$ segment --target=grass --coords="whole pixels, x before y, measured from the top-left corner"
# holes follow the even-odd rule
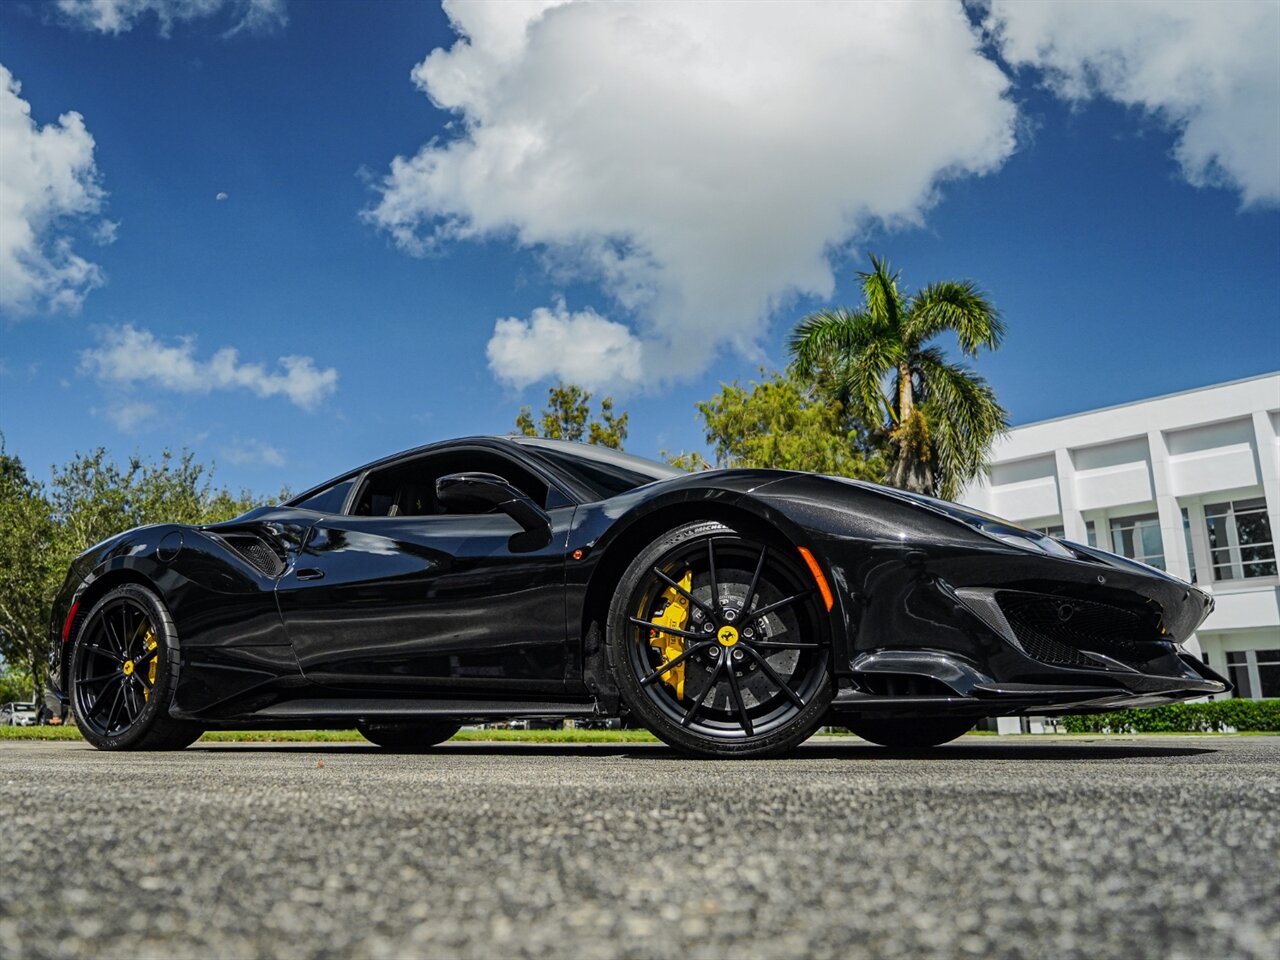
[[[453,741],[518,742],[540,744],[571,743],[612,743],[657,742],[651,733],[639,730],[464,730],[455,735]],[[357,730],[251,730],[247,731],[209,731],[201,737],[201,742],[366,742]],[[0,727],[0,740],[46,741],[81,740],[79,730],[73,726],[9,727]]]
[[[608,743],[645,743],[658,742],[654,735],[642,730],[521,730],[485,729],[461,731],[451,739],[455,742],[512,742],[536,744]],[[272,742],[276,743],[347,742],[366,742],[357,730],[249,730],[245,731],[209,731],[202,736],[201,742]],[[83,739],[75,726],[9,727],[0,727],[0,741],[61,741]],[[1264,733],[1244,732],[1230,734],[1194,732],[1170,733],[1129,734],[1067,733],[1051,735],[1089,738],[1163,736],[1236,736],[1269,735]],[[836,729],[821,731],[822,736],[852,736],[846,731]],[[996,736],[992,731],[972,731],[969,736]]]

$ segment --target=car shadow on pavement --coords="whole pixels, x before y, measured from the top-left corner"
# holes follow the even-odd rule
[[[908,759],[1058,761],[1166,759],[1218,753],[1217,749],[1208,746],[1138,744],[1130,741],[1117,743],[1014,743],[985,744],[953,743],[929,749],[894,750],[852,739],[848,744],[826,741],[806,744],[774,762],[826,759],[873,760],[895,760]],[[417,752],[387,750],[368,744],[348,742],[271,743],[201,742],[189,747],[187,751],[349,755],[415,755],[425,758],[475,756],[500,757],[603,757],[696,762],[663,744],[651,743],[532,744],[501,742],[456,742]]]

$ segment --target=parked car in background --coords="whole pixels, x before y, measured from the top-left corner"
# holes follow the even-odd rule
[[[9,702],[0,707],[0,726],[32,726],[37,724],[37,717],[34,703],[25,702]]]

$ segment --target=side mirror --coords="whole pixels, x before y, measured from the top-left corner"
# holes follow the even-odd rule
[[[501,477],[488,473],[452,473],[436,480],[436,496],[440,503],[449,508],[464,511],[486,512],[495,509],[513,518],[525,531],[545,533],[549,541],[551,529],[551,520],[547,513],[532,500]]]

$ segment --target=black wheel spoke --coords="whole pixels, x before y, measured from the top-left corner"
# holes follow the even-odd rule
[[[723,669],[724,659],[718,661],[708,681],[706,686],[686,712],[680,721],[682,726],[688,726],[711,692],[716,686],[719,675]]]
[[[666,584],[684,596],[707,615],[715,619],[717,618],[714,610],[702,601],[695,597],[692,593],[655,566],[652,571]]]
[[[120,675],[118,671],[113,670],[106,673],[84,678],[79,681],[82,684],[93,684]]]
[[[768,547],[763,547],[759,558],[743,601],[743,614],[744,618],[749,616],[751,607],[754,601],[761,574],[766,561]]]
[[[117,687],[116,694],[114,698],[105,723],[105,729],[108,734],[114,727],[119,707],[124,696],[125,687],[122,685]]]
[[[759,649],[794,650],[809,649],[820,649],[822,645],[815,643],[792,642],[782,641],[750,641],[752,647]]]
[[[751,720],[744,702],[736,674],[731,666],[727,670],[729,681],[730,693],[740,717],[743,728],[747,736],[753,736],[754,732]]]
[[[135,660],[135,665],[140,666],[148,662],[158,655],[160,651],[158,644],[156,647],[145,648],[141,654]]]
[[[124,718],[127,723],[131,722],[139,711],[136,700],[136,692],[132,682],[127,682],[124,686]]]
[[[119,636],[115,627],[112,623],[110,618],[104,615],[102,623],[103,625],[103,634],[106,640],[116,648],[113,654],[118,660],[122,661],[127,658],[125,655],[125,647],[123,638]]]
[[[759,609],[750,612],[749,617],[752,620],[758,620],[769,614],[807,597],[813,592],[812,589],[807,589]]]
[[[116,674],[114,682],[110,681],[104,686],[95,699],[87,714],[87,718],[91,718],[98,714],[103,707],[107,702],[107,692],[113,688],[114,684],[123,680],[123,674]]]
[[[760,655],[748,645],[744,644],[749,655],[753,657],[767,677],[799,708],[804,708],[805,702],[780,676],[764,657]]]
[[[122,652],[125,658],[129,659],[129,652],[131,644],[131,639],[129,635],[128,618],[129,611],[127,606],[121,604],[121,631],[120,638],[122,645]]]
[[[715,643],[715,640],[705,640],[690,647],[673,659],[665,663],[640,681],[642,686],[648,685],[659,679],[663,675],[695,654]]]
[[[699,641],[705,640],[708,635],[680,629],[649,621],[644,620],[634,617],[629,617],[630,622],[636,625],[650,628],[657,631],[688,639]]]
[[[113,651],[101,646],[90,644],[86,644],[84,649],[93,651],[118,663],[123,662],[123,658]]]

